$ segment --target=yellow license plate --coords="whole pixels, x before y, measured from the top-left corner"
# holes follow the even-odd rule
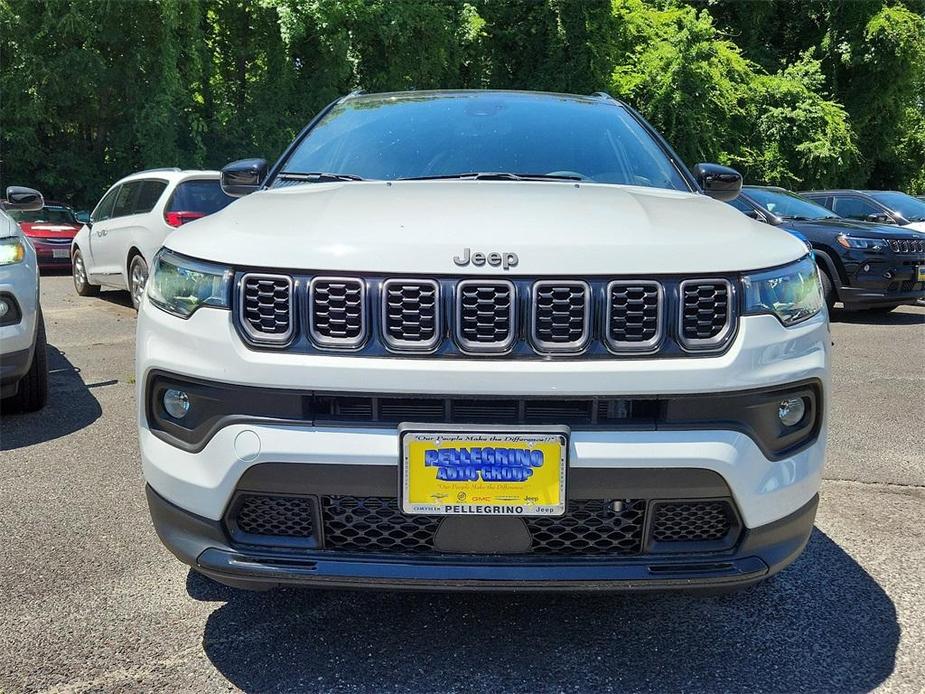
[[[562,515],[565,510],[566,461],[568,445],[566,436],[561,433],[509,433],[405,432],[402,438],[402,509],[405,514],[551,516]]]
[[[917,268],[917,277],[916,281],[919,282],[925,281],[925,265],[918,265]]]

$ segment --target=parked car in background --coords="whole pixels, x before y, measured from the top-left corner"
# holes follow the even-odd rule
[[[187,223],[218,211],[234,200],[221,190],[218,171],[188,171],[172,168],[143,171],[123,178],[109,189],[91,213],[90,220],[78,233],[71,246],[74,285],[78,294],[85,296],[96,294],[101,287],[129,290],[133,304],[137,310],[154,256],[168,234]]]
[[[840,217],[821,205],[782,188],[754,186],[744,186],[740,195],[729,203],[749,216],[772,225],[799,232],[810,242],[819,267],[826,300],[830,308],[840,300],[847,310],[869,309],[879,311],[889,311],[902,304],[910,304],[925,296],[925,234],[900,227],[852,220]]]
[[[72,240],[82,226],[73,210],[64,203],[46,201],[40,210],[30,211],[12,208],[5,200],[2,204],[8,215],[14,219],[32,243],[35,249],[40,269],[69,267],[71,263],[70,249]]]
[[[854,220],[898,225],[918,231],[925,232],[925,202],[899,191],[852,190],[832,190],[830,191],[812,191],[800,193],[805,197],[822,205],[842,217]]]
[[[43,407],[47,399],[47,359],[45,330],[40,306],[38,261],[35,249],[18,223],[10,215],[14,212],[32,212],[41,210],[44,204],[41,194],[33,189],[12,186],[7,189],[7,198],[0,215],[0,397],[4,410],[23,411],[34,411]]]

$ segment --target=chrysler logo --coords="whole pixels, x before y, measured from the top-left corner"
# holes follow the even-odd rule
[[[468,247],[463,249],[462,254],[453,258],[453,261],[457,266],[464,267],[470,264],[479,267],[486,265],[497,267],[507,270],[518,265],[519,259],[516,253],[512,252],[488,252],[487,254],[482,252],[473,252]]]

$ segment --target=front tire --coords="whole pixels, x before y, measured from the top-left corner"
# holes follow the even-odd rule
[[[148,278],[148,266],[144,259],[141,255],[137,255],[132,258],[129,267],[129,289],[133,306],[138,312],[140,305]]]
[[[98,295],[101,286],[90,284],[81,250],[77,249],[74,253],[72,260],[72,275],[76,292],[80,296],[86,297]]]
[[[36,341],[32,363],[29,369],[19,382],[17,393],[9,398],[9,404],[14,411],[27,412],[33,412],[43,408],[47,401],[48,389],[47,342],[43,317],[40,310],[37,317],[38,323]]]
[[[821,284],[825,302],[829,312],[831,312],[836,302],[836,296],[831,278],[825,270],[820,269],[820,274]]]

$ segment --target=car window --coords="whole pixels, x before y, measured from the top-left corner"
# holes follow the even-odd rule
[[[135,201],[142,185],[143,181],[133,181],[122,185],[118,195],[115,200],[112,213],[112,218],[116,218],[133,214],[134,212]]]
[[[167,186],[167,182],[160,180],[148,180],[140,182],[138,195],[134,205],[134,214],[140,214],[150,212],[154,207]]]
[[[925,221],[925,202],[901,192],[893,191],[879,191],[868,193],[876,200],[887,207],[896,212],[910,222]]]
[[[834,218],[836,215],[830,210],[811,200],[786,190],[769,188],[748,188],[748,196],[764,209],[781,218],[802,220]]]
[[[881,214],[882,210],[874,204],[857,196],[834,196],[833,203],[833,211],[843,217],[859,220],[866,220],[870,215]]]
[[[91,216],[92,221],[97,222],[103,221],[112,217],[112,212],[113,204],[122,187],[123,186],[116,186],[107,193],[98,204],[94,210]]]
[[[737,198],[731,201],[728,201],[728,204],[732,206],[738,210],[745,213],[752,212],[754,208],[743,200],[742,198]]]
[[[338,104],[308,133],[282,167],[287,173],[336,173],[383,180],[449,176],[477,172],[571,175],[600,183],[624,184],[690,191],[689,185],[653,137],[625,108],[607,100],[489,92],[473,94],[420,94],[400,97],[382,96],[357,97]]]
[[[219,180],[191,180],[182,182],[176,187],[166,208],[166,212],[189,212],[200,213],[204,216],[219,211],[232,202],[233,198],[229,197],[222,191]]]
[[[38,211],[9,210],[8,214],[18,222],[35,223],[64,224],[74,225],[78,224],[73,212],[70,208],[58,206],[47,206]]]

